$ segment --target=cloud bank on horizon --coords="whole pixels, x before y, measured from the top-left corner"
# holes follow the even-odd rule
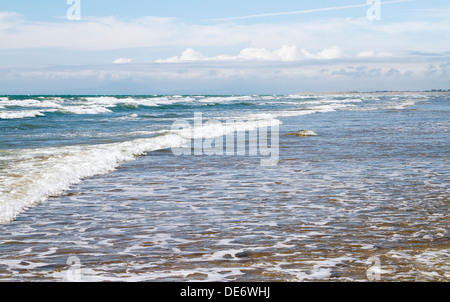
[[[94,2],[80,0],[80,20],[67,20],[65,13],[69,7],[64,0],[57,6],[54,1],[44,0],[41,4],[27,0],[19,0],[0,5],[0,81],[0,94],[43,94],[74,93],[85,94],[200,93],[223,94],[252,93],[289,93],[305,91],[356,90],[406,90],[448,88],[450,68],[450,8],[445,1],[398,0],[394,1],[361,0],[331,1],[263,1],[256,7],[249,2],[231,0],[226,7],[201,0],[192,1],[188,7],[185,2],[174,1],[180,5],[152,4],[150,16],[143,9],[149,2],[137,0],[112,4],[107,9]],[[201,19],[198,14],[198,8],[203,8]]]
[[[262,48],[249,47],[241,50],[237,56],[223,54],[215,56],[208,57],[197,51],[191,48],[186,49],[180,56],[176,56],[165,59],[156,60],[157,63],[176,63],[194,61],[239,61],[252,60],[275,61],[298,61],[302,59],[336,59],[346,56],[338,46],[333,46],[322,51],[316,54],[314,54],[304,49],[299,49],[294,45],[283,45],[281,48],[273,51]]]

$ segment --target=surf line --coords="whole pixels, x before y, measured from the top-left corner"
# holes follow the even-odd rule
[[[179,135],[189,140],[190,143],[172,148],[173,154],[177,156],[188,155],[206,155],[211,156],[215,155],[226,156],[262,156],[260,162],[262,166],[274,166],[278,164],[279,158],[279,126],[281,122],[275,119],[262,119],[248,120],[230,119],[223,122],[216,120],[211,120],[204,122],[202,113],[197,111],[194,115],[194,122],[193,126],[185,119],[176,120],[172,125],[171,132]]]

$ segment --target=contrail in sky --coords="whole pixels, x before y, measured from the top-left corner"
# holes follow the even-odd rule
[[[317,12],[326,11],[340,10],[352,8],[365,7],[372,5],[370,4],[355,4],[357,5],[352,5],[332,7],[314,9],[284,12],[268,13],[251,15],[234,17],[221,18],[213,19],[209,19],[209,21],[224,21],[239,20],[256,18],[276,16],[289,15],[304,14]],[[404,2],[410,2],[415,0],[394,0],[392,1],[387,1],[379,3],[382,5],[386,4],[390,4]]]

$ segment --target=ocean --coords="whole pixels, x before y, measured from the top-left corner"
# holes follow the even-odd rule
[[[254,95],[44,96],[0,96],[0,281],[282,281],[450,281],[449,207],[450,153],[450,92],[355,92],[350,93],[308,93],[293,95]]]

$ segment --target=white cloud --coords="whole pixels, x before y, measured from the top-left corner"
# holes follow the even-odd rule
[[[240,54],[236,57],[237,59],[250,60],[280,60],[281,58],[274,52],[272,52],[264,48],[259,48],[249,47],[251,48],[246,48],[242,50],[241,50]]]
[[[372,51],[364,51],[359,53],[358,52],[357,57],[363,58],[374,57],[375,55],[376,54]]]
[[[336,59],[341,58],[345,56],[344,52],[337,46],[332,46],[331,48],[327,48],[320,52],[316,54],[313,54],[305,50],[302,50],[303,55],[308,58],[313,59],[326,59],[324,60]]]
[[[395,56],[392,53],[388,52],[379,52],[377,53],[373,51],[364,51],[357,54],[358,59],[359,58],[372,58],[376,57],[383,58],[391,57]]]
[[[208,57],[197,51],[191,48],[186,49],[180,56],[176,56],[165,59],[160,59],[155,62],[159,63],[176,63],[194,61],[276,61],[289,62],[298,61],[304,59],[310,59],[327,60],[345,57],[344,52],[337,46],[332,46],[331,48],[327,48],[315,54],[303,49],[298,49],[297,46],[284,45],[280,48],[275,50],[269,50],[265,48],[250,47],[242,49],[239,54],[234,56],[223,54],[216,56]]]
[[[0,10],[0,21],[5,22],[5,21],[12,22],[17,22],[21,20],[21,16],[19,13],[15,12],[7,12],[9,11],[1,12]]]
[[[323,49],[332,45],[339,45],[355,52],[363,52],[369,43],[373,44],[376,52],[404,50],[428,51],[432,41],[434,51],[447,51],[450,45],[449,19],[441,19],[422,21],[405,21],[374,23],[363,18],[357,19],[335,19],[278,23],[239,24],[235,23],[189,24],[173,18],[147,17],[124,21],[113,17],[99,18],[85,18],[78,22],[67,22],[59,20],[54,22],[31,22],[19,14],[12,12],[0,12],[0,49],[25,49],[52,48],[90,51],[153,47],[194,47],[233,47],[243,45],[253,48],[275,49],[281,45],[305,45],[309,49]],[[339,55],[334,48],[321,54],[313,53],[312,55],[327,58]],[[287,60],[296,53],[286,48],[278,56]],[[259,53],[263,58],[274,54]],[[423,44],[425,38],[428,42]]]
[[[201,53],[191,48],[188,48],[182,53],[180,57],[175,56],[167,59],[161,59],[156,61],[156,62],[161,63],[175,63],[179,62],[200,61],[208,59]]]
[[[119,58],[115,60],[111,63],[116,64],[127,64],[132,62],[132,59],[130,58]]]
[[[420,61],[415,58],[398,60],[390,58],[382,59],[376,58],[376,60],[368,59],[353,63],[349,60],[313,60],[289,62],[257,61],[244,61],[234,64],[220,64],[202,61],[193,62],[186,68],[177,64],[151,64],[141,65],[133,64],[121,66],[109,64],[105,65],[71,67],[41,67],[9,70],[0,68],[0,82],[5,83],[0,89],[0,93],[7,94],[11,91],[34,93],[53,93],[76,88],[81,94],[136,93],[135,88],[146,88],[138,91],[143,94],[152,93],[170,94],[195,93],[227,94],[238,93],[286,93],[286,91],[317,90],[348,90],[431,89],[437,87],[445,87],[448,82],[449,66],[445,59],[436,60],[432,67],[427,61]]]

